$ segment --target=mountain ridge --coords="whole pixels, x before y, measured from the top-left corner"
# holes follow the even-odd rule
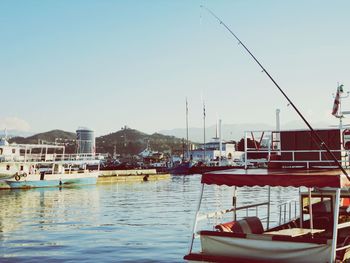
[[[183,151],[183,140],[174,136],[157,133],[149,134],[133,129],[125,128],[124,129],[104,135],[95,138],[96,140],[96,151],[100,153],[108,153],[112,155],[115,152],[119,154],[130,155],[134,155],[139,153],[148,147],[155,151],[166,152],[174,152],[178,153]],[[18,136],[10,138],[8,142],[12,143],[26,144],[47,143],[65,145],[67,152],[71,153],[75,151],[75,147],[76,133],[56,129],[50,131],[39,133],[31,136],[25,137]]]

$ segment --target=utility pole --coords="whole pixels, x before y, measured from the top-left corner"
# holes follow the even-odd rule
[[[189,130],[188,123],[188,105],[187,96],[186,99],[186,139],[187,153],[187,157],[188,161],[190,159],[189,150],[189,133],[188,128]]]
[[[219,130],[219,166],[221,166],[222,152],[222,121],[223,120],[219,119],[219,128],[218,126]],[[227,155],[227,150],[226,153]]]

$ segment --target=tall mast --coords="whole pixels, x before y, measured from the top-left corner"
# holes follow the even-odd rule
[[[204,160],[204,164],[206,161],[206,126],[205,122],[206,118],[205,105],[204,99],[203,101],[203,129],[204,127],[203,132],[204,137],[203,146],[204,158],[203,158]]]
[[[189,134],[188,119],[188,105],[187,96],[186,98],[186,145],[187,155],[187,159],[190,159],[189,152]]]
[[[223,120],[219,119],[219,123],[218,127],[219,131],[219,166],[221,166],[222,152],[222,121]]]

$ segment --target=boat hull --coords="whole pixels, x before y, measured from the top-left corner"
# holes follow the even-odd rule
[[[209,172],[225,170],[231,169],[244,168],[241,166],[193,166],[189,169],[189,173],[192,174],[201,174]]]
[[[173,175],[189,175],[190,173],[190,169],[194,164],[191,162],[185,162],[173,168],[169,169],[169,173]]]
[[[38,175],[28,175],[27,177],[23,177],[18,180],[14,178],[5,181],[9,186],[9,187],[14,189],[23,188],[30,188],[53,187],[63,187],[79,185],[92,185],[97,183],[97,179],[100,172],[88,172],[90,173],[76,174],[49,174],[44,176]]]
[[[198,254],[188,254],[184,259],[192,261],[217,262],[279,262],[292,263],[307,262],[312,263],[329,262],[331,251],[331,241],[309,238],[304,238],[298,242],[289,237],[278,236],[274,237],[270,235],[260,234],[239,234],[208,231],[203,231],[200,233],[202,252]]]

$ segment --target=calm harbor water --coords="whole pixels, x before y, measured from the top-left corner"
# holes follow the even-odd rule
[[[175,176],[168,180],[137,183],[122,183],[59,189],[55,188],[48,188],[25,190],[6,190],[0,191],[0,262],[118,262],[183,262],[182,257],[187,253],[189,240],[200,189],[200,175],[192,176]],[[213,211],[230,207],[232,188],[227,187],[221,188],[209,185],[204,198],[203,209]],[[238,192],[239,204],[248,203],[253,198],[260,202],[266,200],[267,192],[260,188],[246,189],[242,188]],[[288,200],[295,194],[297,190],[288,188],[274,190],[272,202],[276,204],[282,200]],[[211,224],[216,222],[205,222]]]

